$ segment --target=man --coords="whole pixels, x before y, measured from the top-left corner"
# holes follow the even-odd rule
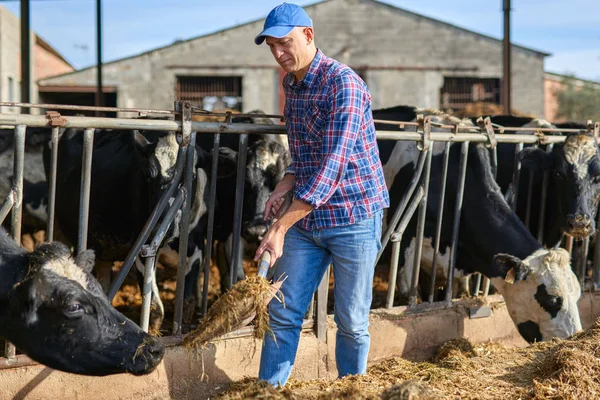
[[[300,6],[284,3],[272,9],[265,22],[264,29],[254,40],[259,45],[265,40],[278,64],[287,72],[283,82],[286,99],[284,114],[292,163],[266,203],[265,219],[276,216],[286,193],[292,190],[294,199],[287,211],[275,221],[258,248],[255,257],[257,261],[265,250],[271,254],[271,267],[277,259],[275,276],[283,274],[288,277],[282,288],[285,304],[272,300],[269,310],[273,336],[266,334],[262,351],[259,378],[275,386],[283,386],[287,382],[295,360],[303,318],[308,309],[311,298],[329,265],[333,265],[335,285],[336,359],[339,376],[365,373],[370,342],[368,329],[375,259],[380,248],[382,210],[390,205],[378,151],[371,109],[371,96],[364,82],[348,67],[326,56],[315,46],[312,20]]]

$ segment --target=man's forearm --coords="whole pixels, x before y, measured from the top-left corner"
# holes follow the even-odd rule
[[[311,205],[302,201],[295,199],[291,204],[287,211],[273,224],[272,229],[281,230],[284,234],[292,226],[297,222],[309,214],[314,209]]]

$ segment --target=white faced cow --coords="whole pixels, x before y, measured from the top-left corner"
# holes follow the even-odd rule
[[[492,175],[488,150],[481,143],[469,147],[466,181],[458,242],[457,273],[479,272],[494,280],[506,300],[510,315],[522,336],[529,342],[547,340],[553,337],[567,337],[581,329],[577,303],[581,290],[569,263],[568,253],[563,250],[544,250],[516,214],[511,211]],[[433,242],[439,201],[440,173],[443,155],[434,153],[427,209],[427,220],[425,226],[425,244]],[[413,174],[418,154],[407,152],[407,157],[401,160],[401,166],[390,188],[391,210],[395,209],[407,188]],[[416,231],[416,219],[414,217],[404,233],[401,248],[401,263],[403,269],[399,274],[399,290],[408,294],[408,287],[402,284],[402,276],[412,277],[412,270]],[[455,205],[461,144],[452,144],[450,151],[449,166],[444,216],[452,215]],[[443,224],[438,270],[444,271],[447,276],[452,231],[450,223]],[[516,270],[520,271],[512,284],[508,283]],[[423,253],[425,257],[432,252],[425,249]],[[395,146],[407,146],[398,142]],[[494,257],[500,254],[511,255]]]
[[[134,323],[115,310],[108,301],[99,284],[90,273],[94,262],[94,252],[87,250],[74,259],[67,247],[57,242],[42,244],[31,253],[17,246],[4,229],[0,228],[0,335],[15,344],[17,348],[36,361],[55,369],[78,374],[98,376],[126,372],[138,375],[151,372],[162,360],[164,348],[160,341],[148,335]]]

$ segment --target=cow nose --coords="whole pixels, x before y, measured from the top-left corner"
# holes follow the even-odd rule
[[[148,342],[145,347],[145,349],[147,352],[153,359],[158,360],[162,359],[162,358],[164,354],[164,346],[160,340],[153,338],[152,338]]]
[[[592,220],[589,216],[582,214],[572,214],[567,217],[569,231],[568,233],[577,238],[582,238],[587,236],[591,233],[592,229]]]
[[[246,231],[249,236],[257,237],[261,238],[265,235],[267,231],[267,227],[264,225],[255,225],[257,226],[248,227]]]

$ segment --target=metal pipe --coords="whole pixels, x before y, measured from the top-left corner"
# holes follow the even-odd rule
[[[497,151],[497,147],[493,147],[490,151],[491,155],[491,163],[492,173],[495,181],[497,178],[498,164]]]
[[[513,187],[513,197],[510,203],[511,210],[515,213],[518,201],[519,186],[520,184],[521,162],[519,157],[519,153],[523,150],[523,143],[518,143],[515,147],[515,153],[513,175],[513,179],[512,183]]]
[[[109,301],[113,301],[112,300],[123,283],[131,268],[141,248],[148,238],[152,230],[168,204],[180,181],[183,173],[184,165],[182,161],[184,157],[184,149],[180,147],[179,151],[173,180],[167,190],[162,196],[149,217],[140,234],[136,240],[110,288],[107,296]]]
[[[30,0],[20,0],[20,23],[21,57],[20,61],[21,79],[21,102],[25,103],[29,103],[31,98],[31,48],[30,15]],[[29,109],[21,109],[20,113],[30,113]]]
[[[94,135],[94,128],[88,128],[84,130],[82,161],[81,181],[79,212],[79,224],[77,244],[77,253],[79,254],[85,250],[87,245],[89,207],[91,184],[91,177]]]
[[[476,281],[474,293],[474,296],[478,296],[481,286],[482,274],[480,273],[476,273]]]
[[[0,358],[0,370],[7,369],[24,367],[29,366],[39,365],[39,363],[33,360],[27,356],[23,354],[18,354],[13,357],[9,358],[9,357],[3,358],[5,359]]]
[[[540,205],[538,221],[538,227],[537,238],[540,243],[543,243],[545,223],[546,211],[547,194],[549,181],[549,171],[544,171],[542,184]],[[551,153],[553,149],[554,145],[553,144],[549,144],[546,149],[546,153]]]
[[[511,54],[510,29],[511,27],[510,22],[511,0],[504,0],[503,3],[504,27],[503,46],[503,69],[502,92],[502,102],[505,114],[511,114]]]
[[[436,229],[433,252],[434,252],[432,266],[430,291],[428,300],[429,302],[433,304],[437,270],[437,261],[439,253],[439,249],[441,238],[441,233],[443,220],[446,186],[446,182],[448,170],[450,148],[451,144],[447,142],[444,149],[444,155],[441,180],[440,183],[440,198],[438,206],[437,214]]]
[[[387,245],[387,244],[411,197],[420,180],[426,158],[426,154],[421,151],[413,176],[405,193],[396,209],[387,229],[382,238],[382,246],[377,256],[376,265]]]
[[[399,262],[401,241],[400,240],[394,242],[392,246],[392,255],[389,274],[388,284],[388,288],[386,300],[386,308],[391,309],[393,305],[395,294],[395,288],[397,277],[398,266]]]
[[[102,51],[102,0],[96,0],[96,20],[97,42],[96,46],[97,50],[97,77],[95,97],[95,106],[99,107],[103,107],[103,74]],[[96,116],[101,116],[102,112],[100,111],[96,111]]]
[[[430,174],[433,151],[428,151],[426,164],[424,170],[424,178],[423,187],[424,195],[420,205],[417,225],[416,248],[414,259],[414,265],[409,300],[409,305],[416,305],[418,296],[417,289],[419,278],[424,237],[424,233],[426,218],[429,185],[430,179]]]
[[[196,133],[191,131],[190,142],[186,149],[187,150],[186,161],[186,166],[183,185],[187,194],[182,205],[182,212],[179,233],[179,266],[177,272],[177,281],[175,303],[173,327],[173,335],[181,334],[182,326],[184,297],[185,281],[187,269],[188,255],[188,249],[190,225],[190,211],[194,198],[193,187],[192,187],[195,169],[195,153]]]
[[[598,240],[598,236],[596,236],[596,239],[594,253],[593,276],[593,285],[594,291],[600,290],[600,241]],[[597,219],[597,227],[600,226],[600,212],[598,212]]]
[[[14,151],[13,180],[13,186],[15,189],[15,202],[12,208],[11,221],[12,235],[17,245],[21,244],[22,215],[23,201],[23,188],[24,166],[25,139],[26,133],[26,127],[23,125],[18,125],[14,131]]]
[[[234,219],[233,232],[232,261],[230,267],[230,279],[227,283],[227,289],[230,289],[234,283],[234,279],[237,275],[236,273],[238,266],[238,256],[240,249],[240,240],[243,208],[244,186],[246,175],[246,165],[248,141],[248,136],[245,134],[241,134],[239,140],[239,151],[238,151],[235,202]]]
[[[577,251],[577,259],[578,263],[577,268],[577,274],[579,279],[580,285],[583,290],[584,287],[586,274],[587,272],[587,262],[589,247],[589,237],[586,238],[579,242],[579,247]]]
[[[404,214],[395,231],[391,236],[390,241],[393,242],[397,242],[401,241],[404,232],[408,224],[412,218],[417,208],[421,202],[424,196],[424,191],[422,186],[420,186],[410,204],[408,208],[406,213]]]
[[[49,242],[53,241],[54,237],[55,212],[56,196],[57,172],[58,153],[59,131],[59,127],[53,127],[51,135],[51,150],[50,173],[50,177],[48,191],[48,216],[46,240]]]
[[[531,227],[530,226],[531,212],[532,203],[533,183],[534,175],[534,171],[529,171],[529,180],[528,184],[527,201],[526,210],[525,221],[524,221],[527,228]]]
[[[148,332],[150,313],[151,304],[152,296],[152,282],[155,278],[156,264],[156,256],[152,255],[145,259],[145,263],[143,283],[142,290],[142,305],[140,319],[140,328],[146,332]]]
[[[483,279],[483,291],[482,295],[483,297],[487,297],[488,296],[491,283],[490,279],[486,276],[484,274]]]
[[[445,300],[448,305],[450,305],[452,301],[452,284],[454,277],[454,269],[455,267],[458,241],[463,199],[466,177],[466,173],[468,156],[469,142],[464,142],[461,146],[461,151],[459,171],[459,184],[457,190],[456,204],[455,205],[452,238],[452,245],[449,269],[448,278],[448,282]]]
[[[212,162],[210,189],[209,197],[212,201],[208,205],[208,217],[206,243],[206,247],[204,265],[204,276],[202,298],[202,315],[205,315],[208,309],[208,293],[210,274],[210,263],[212,256],[212,250],[214,229],[215,209],[215,205],[219,158],[220,137],[220,133],[215,133],[213,139]]]
[[[15,203],[16,195],[16,190],[13,186],[10,191],[8,195],[2,204],[0,208],[0,225],[2,224]]]

